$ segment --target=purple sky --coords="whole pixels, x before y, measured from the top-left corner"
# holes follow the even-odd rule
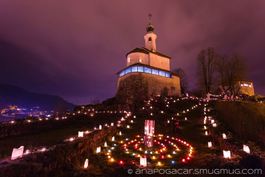
[[[69,0],[0,0],[0,82],[17,85],[32,91],[59,95],[74,103],[87,103],[95,99],[104,99],[114,95],[116,86],[116,72],[125,66],[126,62],[125,54],[132,49],[144,45],[143,37],[149,13],[153,14],[153,23],[158,36],[157,47],[159,51],[172,57],[172,68],[182,67],[186,71],[192,88],[195,84],[196,66],[196,59],[198,52],[202,49],[210,46],[215,48],[219,52],[227,55],[237,53],[246,57],[250,76],[249,80],[254,80],[254,85],[258,93],[265,93],[264,61],[265,53],[265,0],[205,0],[201,1],[187,0],[162,0],[158,1],[150,0],[136,0],[132,1],[122,0],[107,1],[97,0],[81,0],[77,1]]]

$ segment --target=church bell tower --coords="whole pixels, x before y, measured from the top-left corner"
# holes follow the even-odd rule
[[[151,18],[152,16],[153,15],[149,14],[149,23],[147,27],[146,28],[147,33],[146,33],[144,37],[145,43],[145,48],[151,51],[155,52],[156,50],[156,42],[157,36],[154,32],[154,27],[151,22]]]

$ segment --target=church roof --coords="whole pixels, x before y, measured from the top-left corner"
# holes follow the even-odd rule
[[[154,51],[156,52],[147,49],[143,47],[144,48],[136,48],[126,54],[126,58],[129,54],[137,52],[148,54],[151,53],[164,57],[165,57],[169,59],[171,59],[171,57],[166,55],[159,52]]]

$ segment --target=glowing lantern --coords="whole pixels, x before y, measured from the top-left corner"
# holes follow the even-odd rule
[[[208,132],[206,131],[205,130],[205,135],[208,136]]]
[[[26,150],[24,154],[25,155],[26,155],[30,154],[30,150]]]
[[[223,139],[227,139],[227,137],[225,133],[223,133],[222,136]]]
[[[19,148],[13,148],[11,158],[11,160],[16,160],[14,159],[21,158],[23,156],[24,148],[24,146],[20,146]]]
[[[111,141],[115,141],[115,137],[113,136],[111,139]]]
[[[215,123],[212,124],[213,127],[217,127],[217,124]]]
[[[211,148],[212,146],[212,142],[208,142],[208,147]]]
[[[102,125],[99,125],[99,130],[102,130]]]
[[[157,163],[157,166],[162,166],[162,164],[159,160]]]
[[[40,152],[45,152],[47,149],[44,147],[40,149]]]
[[[87,169],[88,168],[88,164],[89,162],[87,158],[84,163],[84,169]]]
[[[109,160],[110,162],[114,162],[115,161],[114,158],[110,158]]]
[[[100,146],[96,148],[96,153],[100,153],[101,151],[101,147]]]
[[[108,146],[106,141],[104,144],[104,147],[107,147]]]
[[[147,158],[145,157],[140,157],[140,166],[146,167],[147,165]]]
[[[84,137],[84,132],[82,131],[78,131],[78,137]]]
[[[120,160],[119,163],[120,165],[124,165],[124,161]]]
[[[226,158],[230,159],[231,157],[231,152],[228,150],[229,151],[223,150],[223,157]]]
[[[243,151],[249,154],[250,153],[250,149],[249,146],[245,145],[243,145]]]

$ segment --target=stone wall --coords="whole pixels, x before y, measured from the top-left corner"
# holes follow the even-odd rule
[[[168,93],[169,96],[180,96],[181,92],[180,85],[180,81],[179,77],[175,76],[172,76],[172,78],[169,78],[155,75],[144,73],[130,73],[118,79],[117,88],[118,91],[122,89],[120,89],[121,82],[125,82],[126,80],[130,80],[134,78],[136,79],[140,78],[144,80],[147,84],[148,96],[155,95],[160,95],[162,91],[166,89]],[[128,84],[127,83],[128,87],[133,87],[133,84],[132,86]],[[129,89],[134,89],[132,88],[126,88]],[[123,86],[124,88],[124,84],[122,84]]]

